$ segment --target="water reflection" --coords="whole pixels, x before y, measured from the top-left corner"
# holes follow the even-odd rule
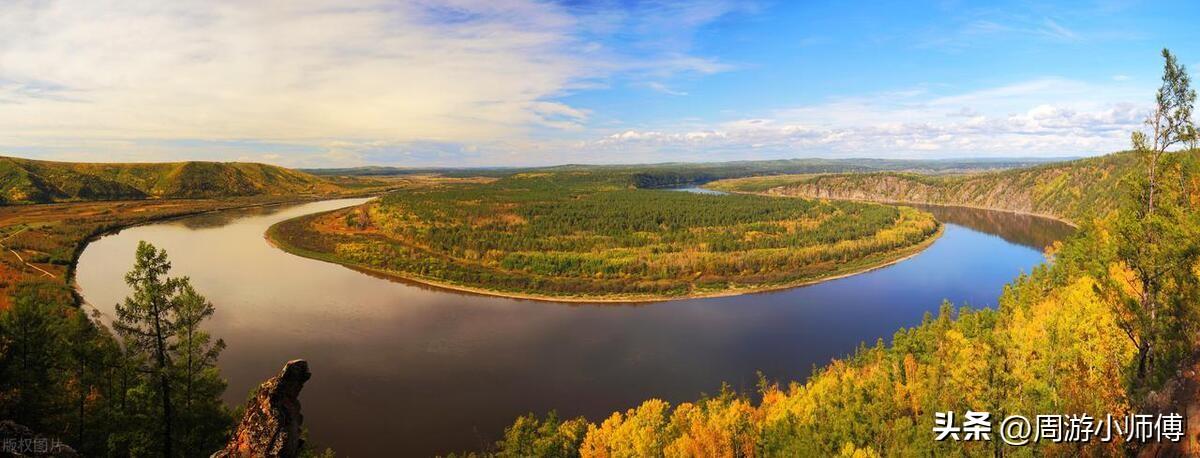
[[[1056,241],[1063,240],[1075,230],[1070,225],[1045,218],[1031,215],[996,211],[981,211],[976,209],[965,207],[930,205],[908,205],[931,213],[940,221],[965,227],[981,232],[997,235],[1010,242],[1030,247],[1044,248]]]
[[[380,279],[341,266],[288,255],[265,244],[263,233],[270,224],[294,216],[357,203],[359,199],[213,214],[129,229],[91,244],[81,256],[77,278],[85,299],[107,314],[128,291],[121,278],[132,262],[137,240],[147,240],[169,251],[177,275],[187,275],[218,307],[209,329],[230,344],[220,363],[230,382],[225,401],[239,405],[255,385],[270,376],[289,358],[308,358],[315,374],[302,395],[307,426],[316,440],[350,456],[421,455],[471,449],[494,441],[517,414],[555,409],[565,416],[585,415],[595,419],[653,396],[675,403],[716,391],[724,380],[742,390],[753,390],[757,370],[778,381],[806,378],[812,366],[849,353],[860,342],[889,337],[897,328],[917,324],[926,311],[935,311],[942,299],[977,305],[993,305],[1004,283],[1040,262],[1041,239],[1023,234],[1049,234],[1048,221],[1001,214],[947,217],[946,233],[926,251],[892,267],[808,287],[742,296],[653,303],[634,307],[550,303],[465,294]]]
[[[669,188],[664,188],[667,190],[673,191],[694,193],[698,194],[713,195],[723,195],[728,194],[727,192],[703,188],[698,186],[687,186],[689,187]]]
[[[171,222],[190,229],[196,229],[217,228],[225,226],[239,219],[251,216],[266,216],[285,211],[292,205],[269,205],[265,206],[253,207],[241,209],[206,213],[185,218],[176,219]]]

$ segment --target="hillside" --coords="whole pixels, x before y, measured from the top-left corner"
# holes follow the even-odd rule
[[[715,189],[807,197],[959,205],[1046,215],[1078,222],[1097,211],[1112,209],[1117,205],[1122,182],[1138,165],[1138,158],[1128,151],[1099,157],[1001,171],[938,176],[901,172],[881,172],[861,174],[835,174],[759,177],[721,181],[708,185]],[[1189,160],[1197,160],[1196,151],[1186,155]]]
[[[339,186],[328,181],[302,172],[265,164],[232,162],[116,163],[77,163],[42,161],[0,156],[0,203],[8,204],[74,201],[158,198],[205,198],[247,196],[263,196],[330,193],[340,190]]]

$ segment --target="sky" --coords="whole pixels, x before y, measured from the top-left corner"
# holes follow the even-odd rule
[[[520,166],[574,163],[630,163],[827,157],[925,158],[1090,156],[1124,149],[1148,113],[1161,73],[1160,49],[1168,46],[1189,69],[1200,68],[1200,2],[1070,1],[938,1],[854,2],[701,0],[686,2],[648,1],[416,0],[266,1],[0,0],[0,154],[68,161],[252,160],[292,167],[399,166]]]

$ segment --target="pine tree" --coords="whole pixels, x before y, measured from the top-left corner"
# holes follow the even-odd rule
[[[116,319],[113,324],[116,331],[125,339],[127,350],[147,355],[145,371],[155,382],[161,410],[161,448],[164,456],[173,456],[173,425],[176,419],[172,399],[171,361],[170,340],[178,328],[176,308],[180,305],[175,298],[181,285],[180,280],[166,277],[171,267],[166,253],[143,241],[137,248],[135,266],[125,276],[126,283],[133,289],[132,295],[116,306]]]
[[[176,317],[175,343],[172,348],[176,378],[181,389],[177,403],[183,433],[179,439],[185,450],[211,450],[219,447],[225,429],[232,421],[227,410],[221,402],[220,397],[226,386],[216,369],[216,362],[225,345],[221,338],[214,342],[209,334],[201,329],[201,324],[215,313],[214,305],[195,290],[187,278],[183,278],[174,304]]]

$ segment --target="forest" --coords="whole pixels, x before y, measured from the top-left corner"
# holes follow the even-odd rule
[[[889,344],[882,339],[824,367],[805,382],[780,383],[762,379],[757,393],[721,393],[673,406],[655,398],[595,422],[580,418],[561,420],[555,415],[519,417],[506,431],[505,438],[483,454],[499,456],[850,456],[1112,456],[1145,453],[1176,456],[1181,449],[1135,441],[1041,441],[1019,448],[996,442],[933,442],[934,411],[989,411],[994,415],[1060,413],[1098,418],[1136,413],[1169,413],[1190,407],[1184,387],[1196,376],[1192,365],[1199,360],[1195,347],[1200,321],[1200,173],[1189,147],[1198,139],[1192,116],[1195,94],[1185,69],[1164,49],[1164,74],[1147,131],[1132,134],[1133,151],[1120,158],[1133,163],[1114,188],[1096,192],[1112,196],[1114,205],[1076,220],[1081,227],[1075,236],[1046,250],[1047,263],[1007,285],[996,308],[976,310],[945,303],[937,316],[927,315],[921,325],[896,332]]]
[[[787,286],[871,267],[915,252],[941,229],[931,215],[910,208],[848,202],[772,198],[746,195],[710,195],[636,188],[636,177],[620,172],[538,172],[517,174],[494,182],[414,189],[393,193],[360,207],[288,220],[273,227],[269,234],[281,246],[314,257],[452,285],[533,296],[603,299],[633,299],[682,297]]]

